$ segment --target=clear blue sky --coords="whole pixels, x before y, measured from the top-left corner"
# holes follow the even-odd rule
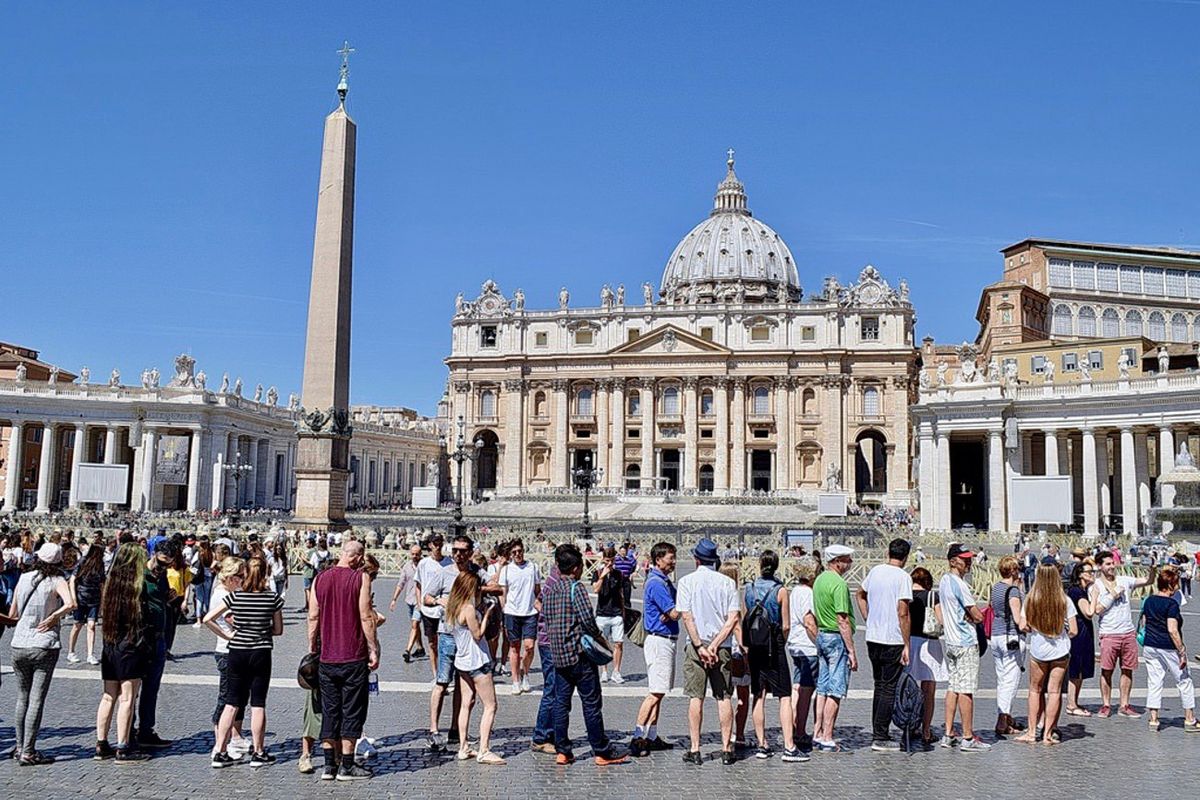
[[[189,350],[215,385],[223,371],[290,392],[300,384],[322,119],[334,106],[339,44],[347,37],[358,50],[352,62],[351,113],[359,124],[352,385],[353,401],[408,405],[431,413],[444,385],[453,297],[493,277],[507,293],[521,285],[531,307],[549,307],[565,282],[576,304],[595,304],[603,282],[656,283],[674,243],[706,214],[731,145],[753,209],[789,242],[809,293],[830,273],[846,281],[871,262],[892,281],[908,278],[923,334],[950,342],[972,337],[978,290],[1000,274],[999,247],[1031,235],[1199,248],[1200,0],[1064,3],[603,3],[8,3],[0,14],[7,77],[1,83],[0,166],[0,339],[28,344],[71,371],[86,363],[98,377],[117,365],[128,383],[153,364],[168,374],[174,354]]]

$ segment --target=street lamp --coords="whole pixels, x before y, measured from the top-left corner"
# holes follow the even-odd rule
[[[571,473],[574,487],[583,490],[584,496],[583,518],[581,531],[585,539],[591,539],[591,525],[589,511],[589,499],[590,489],[600,483],[603,475],[603,468],[594,469],[589,465],[574,468]]]
[[[473,443],[473,451],[467,447],[465,437],[465,422],[463,416],[459,415],[456,422],[457,428],[457,434],[454,452],[448,450],[449,443],[448,439],[444,434],[440,439],[442,446],[447,449],[447,457],[457,463],[457,477],[455,506],[453,513],[453,521],[450,532],[452,537],[464,533],[466,527],[463,523],[463,471],[465,462],[475,460],[484,446],[483,438],[476,438]]]
[[[235,494],[233,506],[233,512],[230,516],[230,520],[231,524],[237,524],[240,520],[239,502],[240,494],[240,482],[242,478],[252,472],[254,468],[252,464],[242,462],[240,450],[235,452],[235,462],[223,464],[223,468],[227,475],[232,475],[235,481]]]

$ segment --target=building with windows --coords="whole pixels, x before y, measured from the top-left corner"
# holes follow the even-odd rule
[[[508,297],[489,279],[472,302],[459,295],[453,319],[447,415],[465,419],[468,440],[483,442],[464,480],[468,494],[512,495],[567,490],[574,467],[602,468],[601,491],[652,493],[665,491],[726,496],[765,493],[811,500],[822,487],[842,487],[867,503],[906,504],[910,501],[908,407],[915,385],[914,316],[904,281],[894,289],[873,266],[866,266],[849,287],[827,277],[817,294],[805,298],[793,253],[775,230],[751,214],[731,156],[710,213],[679,241],[668,258],[657,289],[647,282],[629,299],[623,286],[600,288],[598,306],[572,307],[568,288],[561,289],[557,309],[528,310],[520,288]]]

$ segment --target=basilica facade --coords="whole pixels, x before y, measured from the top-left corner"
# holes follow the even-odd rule
[[[467,496],[505,496],[567,491],[578,468],[601,469],[597,489],[613,493],[657,494],[667,492],[724,496],[772,495],[810,501],[822,490],[844,490],[865,504],[907,505],[910,501],[908,410],[916,389],[915,321],[905,282],[893,288],[873,266],[864,267],[850,286],[826,277],[814,295],[805,297],[797,263],[781,235],[751,213],[731,156],[710,213],[679,242],[667,260],[658,287],[647,282],[628,296],[624,286],[598,288],[599,305],[573,307],[568,287],[561,288],[557,309],[528,310],[520,288],[507,295],[490,279],[473,301],[459,294],[453,319],[446,415],[463,421],[464,438],[476,453],[463,479]]]

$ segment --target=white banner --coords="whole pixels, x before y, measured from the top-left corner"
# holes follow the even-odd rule
[[[159,440],[155,473],[155,482],[163,484],[187,485],[188,469],[189,447],[191,437],[186,435],[162,435]]]
[[[78,502],[125,504],[128,499],[128,465],[118,464],[105,464],[81,463],[79,467],[77,498]]]

